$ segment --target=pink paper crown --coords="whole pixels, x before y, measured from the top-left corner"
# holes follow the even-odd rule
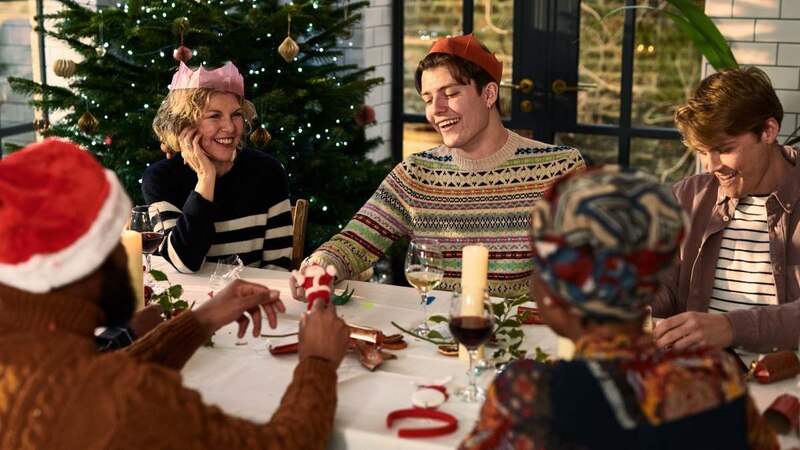
[[[214,70],[207,70],[202,65],[194,72],[181,61],[178,70],[173,76],[169,90],[186,89],[207,88],[225,92],[229,92],[244,96],[244,85],[243,78],[236,67],[230,62],[219,68]]]

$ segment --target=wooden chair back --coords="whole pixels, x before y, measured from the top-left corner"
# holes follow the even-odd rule
[[[309,204],[308,200],[302,199],[298,199],[296,203],[292,206],[291,210],[293,222],[293,248],[291,260],[291,269],[294,270],[299,268],[303,259],[305,238]]]

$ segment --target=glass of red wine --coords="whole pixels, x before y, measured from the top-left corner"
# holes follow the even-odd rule
[[[477,386],[474,367],[479,347],[489,339],[494,329],[494,317],[488,295],[485,290],[482,295],[470,295],[454,292],[450,305],[449,316],[449,329],[455,340],[465,347],[469,355],[469,385],[456,391],[455,395],[466,402],[474,402],[483,401],[485,397],[485,391]]]
[[[151,267],[151,254],[157,250],[163,240],[164,234],[164,227],[158,209],[154,206],[146,205],[132,207],[129,229],[140,233],[142,240],[142,252],[145,256],[145,271],[150,273]]]

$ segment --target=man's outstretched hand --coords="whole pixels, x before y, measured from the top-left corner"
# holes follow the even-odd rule
[[[654,329],[653,335],[659,347],[672,347],[679,350],[708,346],[719,348],[729,347],[733,339],[733,328],[729,319],[724,314],[718,314],[695,312],[685,312],[660,321]]]
[[[248,315],[252,318],[253,326],[253,335],[258,337],[261,333],[262,319],[265,313],[271,329],[277,327],[277,313],[285,313],[285,307],[279,297],[279,291],[270,289],[264,286],[240,280],[235,280],[221,291],[215,294],[213,298],[195,310],[195,314],[199,322],[208,328],[210,333],[235,320],[239,324],[238,337],[243,338],[250,321]]]

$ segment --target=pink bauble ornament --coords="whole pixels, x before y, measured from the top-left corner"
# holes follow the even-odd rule
[[[185,63],[192,58],[193,54],[193,50],[185,46],[181,45],[181,46],[175,49],[173,53],[173,58],[178,61],[184,62]]]

